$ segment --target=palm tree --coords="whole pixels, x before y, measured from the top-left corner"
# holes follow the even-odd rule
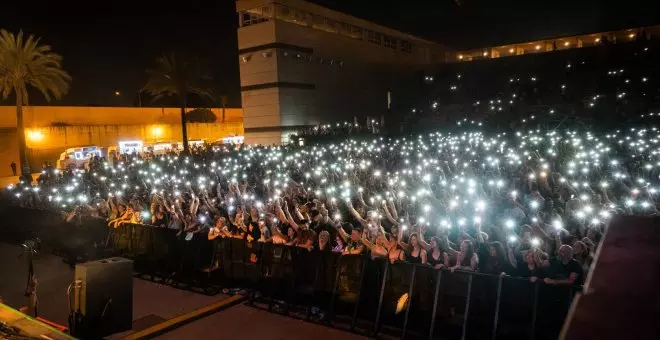
[[[5,101],[13,93],[16,99],[17,126],[19,151],[19,160],[21,167],[21,177],[31,180],[31,174],[26,155],[26,146],[23,116],[23,105],[28,105],[28,86],[36,88],[49,102],[52,97],[59,99],[68,91],[71,78],[61,67],[62,57],[52,52],[49,45],[40,45],[40,39],[30,34],[26,39],[22,31],[15,35],[5,30],[0,30],[0,90]]]
[[[176,97],[180,105],[181,113],[182,136],[185,155],[189,153],[189,149],[187,132],[185,111],[187,104],[187,95],[194,94],[200,97],[209,99],[213,98],[212,91],[201,84],[206,78],[202,73],[198,64],[178,57],[172,52],[170,55],[163,55],[156,60],[156,68],[147,70],[149,77],[147,83],[142,89],[153,96],[154,101],[170,96]]]

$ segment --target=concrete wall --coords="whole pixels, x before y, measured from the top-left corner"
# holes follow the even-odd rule
[[[66,148],[90,145],[94,145],[106,148],[115,145],[120,141],[141,140],[146,143],[159,142],[181,141],[180,108],[85,107],[32,106],[24,108],[26,135],[29,161],[33,171],[38,171],[44,161],[55,162]],[[231,135],[244,135],[242,109],[229,108],[225,110],[225,123],[222,123],[222,108],[212,108],[217,118],[216,123],[187,123],[189,140],[203,139],[211,142]],[[19,163],[16,127],[16,109],[12,106],[0,106],[0,177],[11,175],[10,165],[12,161]]]
[[[177,141],[181,141],[181,126],[176,124],[150,124],[146,125],[95,125],[31,128],[27,129],[27,136],[28,158],[33,171],[38,171],[44,161],[55,162],[66,148],[81,146],[94,145],[106,148],[110,146],[117,145],[119,141],[140,140],[146,143]],[[243,122],[222,123],[191,123],[187,124],[189,140],[203,139],[212,142],[222,138],[234,135],[243,135]],[[11,175],[10,163],[14,161],[18,164],[17,138],[16,129],[1,129],[0,134],[0,162],[0,177]]]

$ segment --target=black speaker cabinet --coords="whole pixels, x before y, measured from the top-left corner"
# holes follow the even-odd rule
[[[133,318],[133,261],[125,258],[115,257],[101,260],[77,264],[75,270],[75,279],[79,287],[78,292],[71,292],[75,294],[74,303],[75,311],[80,311],[81,330],[92,331],[99,336],[104,336],[124,331],[131,330]]]

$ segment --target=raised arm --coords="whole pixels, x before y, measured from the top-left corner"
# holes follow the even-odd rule
[[[290,213],[288,207],[288,205],[285,200],[285,207],[284,211],[286,216],[286,219],[291,226],[292,227],[297,231],[299,230],[299,226],[298,226],[293,218]]]
[[[360,215],[354,208],[351,201],[350,200],[346,200],[346,205],[349,211],[354,217],[364,228],[368,228],[368,222],[360,216]]]
[[[384,210],[385,216],[388,220],[391,223],[395,225],[399,224],[395,217],[391,214],[386,203],[384,201],[382,205]]]
[[[348,235],[340,224],[337,224],[336,226],[338,233],[338,234],[342,239],[343,241],[347,243],[349,240],[350,239],[350,235]]]

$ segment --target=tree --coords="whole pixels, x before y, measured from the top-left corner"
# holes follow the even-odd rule
[[[201,85],[206,78],[202,73],[198,64],[178,57],[172,52],[170,55],[163,55],[156,60],[156,68],[147,70],[149,77],[143,90],[153,96],[153,100],[156,101],[166,97],[172,96],[176,97],[181,109],[181,119],[184,153],[188,154],[189,150],[186,121],[186,116],[185,111],[187,104],[188,95],[194,94],[200,97],[212,99],[213,97],[211,90]]]
[[[212,123],[216,122],[217,118],[214,113],[210,109],[204,108],[196,108],[186,113],[187,122],[202,123]]]
[[[21,177],[27,179],[31,182],[31,174],[26,155],[26,146],[23,115],[23,106],[28,104],[28,86],[35,88],[49,101],[53,98],[59,99],[68,92],[71,77],[61,68],[62,57],[52,52],[49,45],[40,45],[40,39],[30,34],[26,39],[22,31],[15,35],[5,30],[0,30],[0,90],[5,100],[13,93],[16,99],[17,128],[19,151],[19,160],[21,167]]]

